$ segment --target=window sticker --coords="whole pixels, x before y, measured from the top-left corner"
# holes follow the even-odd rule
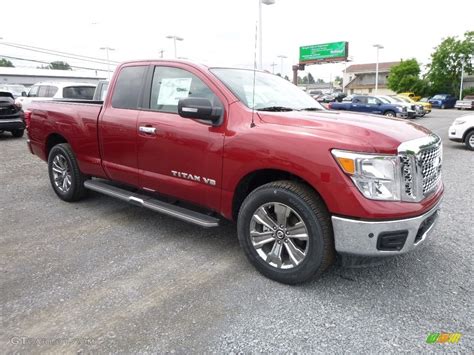
[[[158,99],[157,100],[157,105],[168,105],[177,106],[179,99],[188,97],[191,85],[192,78],[165,78],[161,80],[161,81]]]

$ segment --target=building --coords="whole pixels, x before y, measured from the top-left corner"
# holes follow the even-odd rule
[[[38,82],[66,82],[70,81],[96,84],[99,80],[105,80],[106,76],[103,72],[95,73],[92,71],[84,72],[86,71],[62,70],[39,69],[29,68],[22,68],[0,67],[0,85],[9,84],[20,84],[28,87]]]
[[[369,63],[367,64],[355,64],[347,67],[343,74],[343,89],[346,94],[375,94],[376,63]],[[378,87],[377,94],[384,95],[392,95],[396,93],[387,88],[387,80],[391,67],[399,64],[401,62],[383,62],[379,64]]]

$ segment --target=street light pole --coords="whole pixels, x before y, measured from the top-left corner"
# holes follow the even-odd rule
[[[106,47],[102,47],[99,49],[107,51],[106,52],[107,68],[107,72],[108,80],[110,80],[110,66],[109,51],[113,51],[115,50],[114,48]]]
[[[283,55],[278,55],[278,58],[280,58],[280,72],[282,76],[283,77],[284,77],[283,72],[283,60],[287,58],[287,56]]]
[[[262,3],[266,5],[271,5],[275,3],[275,0],[258,0],[259,4],[258,25],[259,34],[258,32],[259,42],[259,58],[258,69],[262,70],[263,68],[263,40],[262,35],[263,37],[262,24]]]
[[[184,39],[175,35],[169,35],[165,37],[168,39],[173,39],[174,45],[174,58],[177,58],[177,46],[176,41],[183,41]]]
[[[375,87],[375,94],[377,94],[378,90],[378,83],[379,65],[379,50],[384,48],[383,46],[379,44],[372,45],[377,49],[376,64],[376,70]]]
[[[274,69],[277,64],[273,62],[272,63],[270,66],[272,67],[272,74],[275,74],[275,69]]]
[[[463,85],[464,67],[464,56],[465,55],[461,54],[461,76],[460,85],[459,100],[462,100]]]

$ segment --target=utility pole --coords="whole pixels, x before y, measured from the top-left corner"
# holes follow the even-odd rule
[[[379,50],[385,48],[380,44],[376,44],[372,46],[375,47],[377,51],[376,60],[376,69],[375,86],[375,94],[377,94],[378,90],[378,83],[379,65]]]
[[[280,72],[282,76],[283,77],[284,77],[283,72],[283,60],[287,58],[287,56],[283,55],[278,55],[278,58],[280,58]]]
[[[275,74],[275,66],[278,65],[274,62],[273,61],[271,65],[270,65],[272,68],[272,74]]]
[[[163,59],[164,55],[164,51],[165,50],[161,49],[157,52],[160,53],[160,58]]]
[[[174,58],[177,58],[177,46],[176,41],[183,41],[184,39],[175,35],[169,35],[165,37],[168,39],[173,39],[174,45]]]
[[[113,51],[116,49],[109,47],[102,47],[99,49],[107,51],[106,52],[107,68],[107,72],[108,80],[110,80],[110,64],[109,51]]]

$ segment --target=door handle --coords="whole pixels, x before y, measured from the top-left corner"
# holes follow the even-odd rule
[[[148,134],[152,134],[152,135],[156,134],[156,129],[155,127],[143,126],[139,126],[139,132],[145,133]]]

